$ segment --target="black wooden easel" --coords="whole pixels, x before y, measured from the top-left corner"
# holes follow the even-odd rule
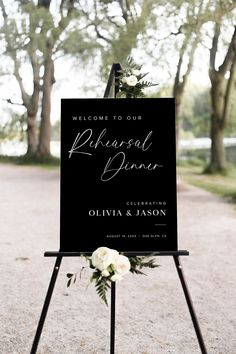
[[[44,257],[56,257],[56,261],[53,270],[51,278],[42,310],[32,347],[30,354],[36,354],[39,342],[44,324],[54,288],[60,268],[61,262],[63,257],[77,257],[82,255],[78,252],[45,252]],[[202,354],[207,354],[207,352],[193,304],[184,275],[182,266],[180,262],[180,256],[188,256],[189,252],[185,250],[178,250],[180,251],[158,252],[155,253],[156,256],[171,256],[173,257],[176,268],[183,290],[192,321],[198,341],[200,349]],[[104,95],[105,98],[110,97],[116,97],[116,95],[119,90],[119,71],[121,67],[119,63],[111,65],[112,66],[107,84]],[[116,293],[116,283],[112,281],[111,288],[111,303],[110,326],[110,354],[115,354],[115,315]],[[128,253],[125,255],[133,255]]]

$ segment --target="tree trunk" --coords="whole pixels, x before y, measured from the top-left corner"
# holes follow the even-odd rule
[[[178,158],[179,152],[179,144],[181,127],[181,123],[180,112],[184,91],[181,86],[177,87],[174,87],[173,92],[173,97],[175,97],[175,108],[176,120],[175,124],[176,130],[176,154]]]
[[[30,115],[27,111],[28,116],[27,121],[27,154],[30,155],[35,155],[37,150],[38,141],[37,134],[37,130],[36,115]]]
[[[210,172],[220,172],[225,170],[226,168],[226,164],[225,151],[223,139],[224,139],[224,130],[221,123],[216,117],[213,113],[212,115],[211,120],[211,162],[209,168]]]
[[[211,103],[212,107],[211,126],[211,158],[210,163],[206,171],[209,172],[221,172],[226,170],[226,163],[224,143],[223,140],[224,136],[224,132],[228,122],[230,107],[230,100],[232,92],[235,74],[236,62],[236,26],[226,54],[222,64],[216,70],[216,57],[217,55],[219,38],[221,33],[221,23],[217,22],[215,25],[214,36],[212,40],[212,47],[210,51],[210,62],[209,75],[211,83]],[[229,77],[226,82],[225,76],[229,70]]]
[[[224,76],[219,73],[215,72],[211,74],[211,101],[212,105],[211,126],[210,137],[211,135],[211,149],[210,164],[208,168],[209,172],[223,172],[226,168],[226,163],[224,143],[223,141],[225,128],[223,118],[224,102],[225,94],[224,81]]]
[[[34,88],[32,96],[27,99],[23,97],[24,99],[25,106],[27,110],[27,155],[36,155],[37,151],[38,141],[37,117],[39,103],[39,99],[40,87],[38,82],[38,78],[35,74],[34,77]]]
[[[51,110],[51,96],[52,86],[55,81],[54,78],[54,65],[53,61],[51,57],[51,50],[49,49],[47,54],[47,58],[45,60],[44,70],[43,83],[42,112],[41,110],[41,121],[39,137],[39,143],[37,151],[38,156],[43,159],[51,156],[50,150],[51,130],[51,124],[50,120]]]

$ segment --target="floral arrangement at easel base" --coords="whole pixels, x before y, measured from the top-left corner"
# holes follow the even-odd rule
[[[143,73],[141,72],[142,66],[134,62],[134,60],[130,57],[129,57],[124,67],[120,72],[119,79],[119,91],[116,96],[116,98],[141,98],[145,97],[145,95],[143,91],[143,89],[154,86],[158,86],[155,84],[149,81],[143,80],[144,78],[148,73]]]
[[[107,292],[110,288],[112,282],[121,281],[125,275],[130,272],[134,274],[140,274],[145,275],[142,270],[146,267],[147,268],[155,268],[160,265],[155,264],[155,260],[148,257],[141,257],[135,256],[127,257],[123,254],[119,254],[116,250],[105,247],[100,247],[94,251],[91,257],[84,256],[89,264],[89,266],[93,271],[90,281],[91,283],[95,282],[95,287],[98,295],[105,304],[108,305],[107,298]],[[67,283],[67,287],[76,282],[78,273],[67,273],[68,282]],[[85,267],[81,267],[80,276],[81,277],[82,272]]]

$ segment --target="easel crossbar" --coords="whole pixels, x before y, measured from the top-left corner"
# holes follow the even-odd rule
[[[180,250],[178,251],[172,251],[148,252],[122,252],[127,256],[174,256],[189,256],[189,252],[186,250]],[[46,257],[59,257],[57,256],[66,257],[73,257],[84,256],[84,255],[88,256],[92,254],[91,252],[72,252],[48,251],[44,253],[45,258]]]

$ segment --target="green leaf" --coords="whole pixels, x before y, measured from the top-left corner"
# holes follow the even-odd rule
[[[110,288],[110,282],[109,278],[101,277],[96,280],[95,287],[98,295],[103,302],[108,306],[107,298],[106,296],[107,292]]]
[[[69,279],[67,283],[67,287],[69,287],[72,283],[74,284],[76,282],[77,278],[77,273],[67,273],[66,275],[68,279]]]
[[[147,276],[145,273],[139,270],[134,268],[135,269],[131,269],[130,271],[132,274],[143,275]]]
[[[116,94],[116,98],[126,98],[126,94],[123,92],[121,91]]]
[[[131,266],[130,272],[134,274],[140,274],[145,275],[147,274],[143,273],[141,269],[145,268],[155,268],[159,267],[159,265],[155,263],[155,259],[150,259],[150,257],[142,257],[132,256],[134,257],[129,257],[129,259]]]
[[[68,273],[65,275],[69,278],[70,278],[75,274],[71,273]]]
[[[87,267],[82,267],[80,271],[80,278],[81,280],[83,270]],[[76,280],[76,277],[75,278]]]

